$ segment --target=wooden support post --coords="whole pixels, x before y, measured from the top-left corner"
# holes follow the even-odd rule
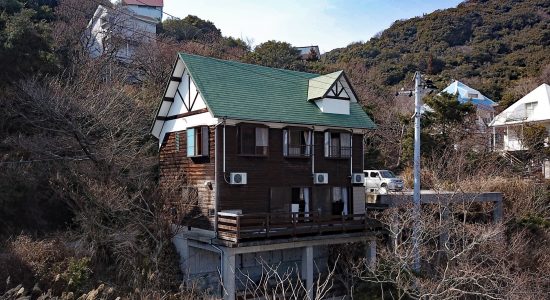
[[[236,242],[239,242],[240,238],[240,216],[237,215],[236,218]]]
[[[269,238],[270,226],[270,220],[271,222],[270,214],[267,214],[266,217],[266,238]]]

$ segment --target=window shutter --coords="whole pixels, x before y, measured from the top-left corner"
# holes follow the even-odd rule
[[[180,151],[180,136],[179,132],[176,132],[175,135],[175,151],[178,152]]]
[[[207,126],[203,126],[202,128],[201,126],[201,133],[202,142],[201,140],[202,146],[202,151],[201,155],[205,156],[209,156],[209,129]]]
[[[283,154],[284,156],[288,156],[288,151],[289,141],[288,130],[284,129],[286,130],[283,130]]]
[[[325,157],[329,157],[330,155],[330,132],[325,132],[324,135],[325,136],[324,141],[324,149]]]
[[[188,157],[195,156],[195,129],[193,128],[188,128],[187,131],[187,155]]]

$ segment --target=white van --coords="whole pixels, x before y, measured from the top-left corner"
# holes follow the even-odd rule
[[[400,191],[404,188],[404,183],[402,179],[397,177],[393,172],[386,170],[364,170],[365,180],[364,184],[367,190],[378,189],[380,194],[384,194],[388,191]]]

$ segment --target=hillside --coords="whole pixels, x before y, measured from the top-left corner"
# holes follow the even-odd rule
[[[346,63],[360,58],[370,70],[378,75],[369,83],[386,87],[401,86],[404,79],[417,70],[432,75],[439,88],[443,88],[451,78],[472,83],[485,94],[497,100],[511,92],[512,86],[526,79],[539,76],[542,70],[550,63],[550,2],[546,0],[528,0],[524,1],[506,0],[471,0],[463,3],[455,8],[440,10],[424,16],[395,22],[392,26],[365,43],[355,43],[343,48],[334,50],[325,54],[325,60],[329,63]]]
[[[367,113],[377,122],[377,130],[368,130],[364,145],[367,168],[383,168],[402,172],[406,179],[410,158],[412,97],[394,98],[397,89],[410,87],[410,75],[418,69],[429,74],[441,89],[449,78],[461,79],[494,98],[516,99],[516,87],[550,78],[550,1],[469,1],[458,7],[395,23],[380,35],[365,43],[357,43],[328,53],[319,61],[298,61],[296,49],[286,42],[268,41],[252,49],[246,41],[222,35],[223,29],[196,16],[163,22],[155,43],[141,43],[131,64],[121,63],[111,54],[91,59],[82,34],[98,5],[110,5],[108,0],[0,0],[0,166],[0,299],[75,299],[203,299],[196,289],[202,281],[183,286],[179,257],[173,246],[173,213],[159,184],[159,162],[158,141],[151,136],[150,127],[169,78],[177,51],[280,68],[321,73],[344,69]],[[420,281],[429,286],[441,278],[454,286],[438,285],[441,289],[456,291],[455,287],[473,292],[462,296],[480,298],[479,290],[490,293],[490,298],[515,299],[529,295],[539,300],[548,294],[548,276],[550,266],[547,249],[550,245],[549,184],[519,178],[507,162],[491,152],[471,151],[468,123],[469,111],[456,106],[446,115],[432,117],[423,137],[423,162],[423,184],[427,187],[461,191],[500,191],[504,193],[504,222],[499,226],[471,224],[468,236],[460,235],[451,244],[461,246],[466,239],[477,244],[459,256],[459,265],[451,261],[452,277],[408,273],[403,277],[415,292]],[[354,291],[356,298],[367,298],[370,293],[400,292],[406,289],[391,280],[373,285],[355,268],[361,264],[362,247],[347,247],[342,250],[335,248],[334,253],[359,251],[358,261],[336,258],[347,277],[337,278]],[[379,266],[389,266],[402,273],[412,263],[387,260]],[[426,230],[429,247],[434,246],[441,226],[437,223],[432,231]],[[169,193],[184,194],[179,182]],[[482,272],[472,275],[470,265],[483,267]],[[379,272],[385,276],[394,276],[390,268]],[[381,247],[380,255],[393,254]],[[439,99],[442,106],[453,99]],[[454,298],[434,295],[430,299]],[[461,209],[456,220],[467,212]],[[425,135],[434,137],[431,144]],[[462,146],[455,149],[458,140]]]

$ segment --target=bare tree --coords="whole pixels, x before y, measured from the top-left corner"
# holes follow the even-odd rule
[[[262,271],[260,280],[254,280],[250,274],[244,272],[238,268],[239,273],[237,277],[240,284],[244,287],[241,292],[245,298],[255,298],[291,300],[305,299],[310,300],[319,300],[328,298],[333,287],[335,273],[338,262],[338,257],[332,268],[331,267],[326,274],[318,274],[312,291],[307,288],[303,280],[302,281],[299,266],[283,268],[281,264],[271,264],[260,258],[258,261]]]

